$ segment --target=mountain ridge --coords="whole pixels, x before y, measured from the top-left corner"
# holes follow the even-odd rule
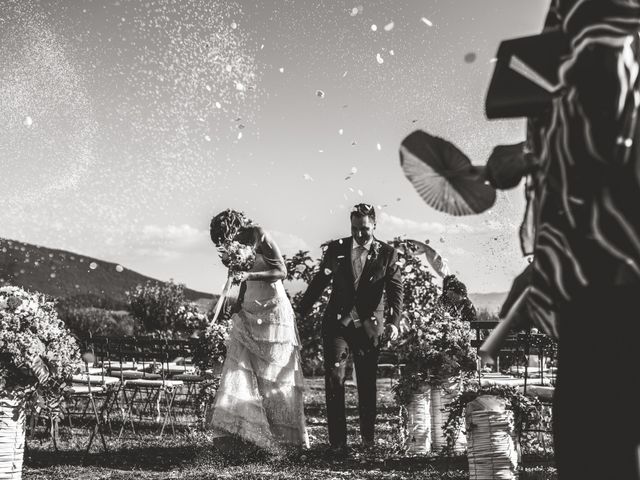
[[[11,285],[46,294],[58,298],[67,300],[79,306],[93,306],[112,309],[122,309],[127,303],[127,292],[148,281],[160,283],[168,283],[129,269],[122,265],[62,249],[56,249],[0,237],[0,285]],[[184,293],[186,299],[200,304],[209,303],[217,299],[215,295],[190,289],[185,286]]]

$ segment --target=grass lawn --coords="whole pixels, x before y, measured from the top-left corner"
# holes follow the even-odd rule
[[[233,478],[244,479],[302,479],[306,480],[359,478],[366,479],[469,479],[466,458],[411,457],[394,454],[393,441],[398,424],[397,411],[390,389],[390,379],[380,379],[377,434],[379,448],[375,455],[366,456],[358,449],[359,439],[356,388],[348,383],[347,387],[348,427],[349,441],[355,452],[348,460],[331,460],[323,457],[327,446],[327,429],[323,378],[308,379],[308,392],[306,402],[306,413],[312,449],[275,457],[241,446],[232,453],[223,454],[213,441],[200,432],[186,427],[179,428],[175,435],[166,434],[161,438],[157,437],[157,429],[117,441],[117,434],[107,436],[110,453],[104,453],[98,441],[94,441],[91,452],[85,456],[83,448],[88,439],[88,430],[62,428],[60,434],[59,451],[55,452],[51,441],[44,435],[28,440],[23,479],[81,479],[86,480],[109,479],[134,479],[138,480],[167,479]],[[520,479],[556,479],[554,469],[529,461]]]

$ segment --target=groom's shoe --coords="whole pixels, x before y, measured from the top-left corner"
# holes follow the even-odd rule
[[[363,454],[368,457],[375,456],[376,456],[377,448],[376,444],[375,444],[374,440],[368,440],[362,439],[362,444]]]
[[[325,453],[325,457],[330,460],[340,460],[348,458],[350,454],[350,449],[346,444],[341,446],[331,446]]]

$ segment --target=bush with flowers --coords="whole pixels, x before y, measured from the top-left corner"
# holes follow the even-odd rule
[[[5,286],[0,288],[0,395],[40,408],[56,409],[61,403],[68,379],[80,366],[79,348],[76,340],[58,317],[54,303],[48,300],[41,294],[28,292],[18,287]]]
[[[506,401],[506,409],[512,411],[514,415],[515,436],[519,438],[523,429],[537,427],[544,418],[543,411],[540,401],[536,398],[525,395],[513,386],[495,385],[480,386],[476,383],[469,385],[454,398],[447,408],[448,416],[443,428],[447,439],[448,448],[452,448],[453,443],[457,433],[463,424],[467,405],[481,395],[489,395],[501,398]],[[530,438],[531,443],[536,439]]]
[[[399,405],[407,405],[412,395],[424,384],[441,385],[451,378],[474,371],[476,367],[476,352],[471,346],[471,332],[469,324],[458,318],[452,317],[438,301],[438,290],[434,282],[434,277],[419,259],[409,253],[399,253],[399,261],[403,270],[404,303],[402,312],[403,332],[398,341],[396,349],[405,365],[393,390]],[[402,246],[402,241],[398,239],[394,242]],[[409,249],[400,248],[401,251],[408,252]]]
[[[324,373],[322,335],[322,320],[324,309],[328,302],[331,292],[331,287],[327,287],[320,298],[313,306],[311,310],[304,319],[299,319],[297,326],[301,344],[301,362],[304,375],[309,376],[316,376]],[[287,270],[287,280],[293,282],[302,282],[308,286],[319,269],[320,261],[312,259],[308,251],[301,251],[290,257],[284,257]],[[304,289],[294,294],[291,303],[296,311],[304,294]]]
[[[197,368],[197,373],[203,377],[198,389],[195,400],[197,423],[200,427],[204,427],[207,409],[213,405],[220,381],[219,375],[210,372],[218,370],[224,362],[227,350],[226,345],[232,325],[231,318],[233,307],[226,301],[225,306],[215,322],[211,322],[214,313],[210,311],[207,319],[208,323],[204,329],[204,334],[198,338],[193,355],[193,361]]]

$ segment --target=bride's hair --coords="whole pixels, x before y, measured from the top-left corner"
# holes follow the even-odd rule
[[[210,234],[212,242],[217,246],[219,246],[228,241],[232,240],[242,229],[253,225],[252,221],[242,212],[231,209],[227,209],[213,217],[210,224]]]

